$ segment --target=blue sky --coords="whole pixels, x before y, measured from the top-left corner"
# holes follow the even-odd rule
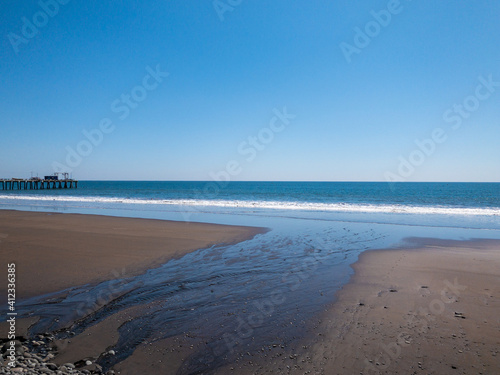
[[[247,0],[86,2],[74,0],[8,1],[2,1],[0,88],[0,177],[29,177],[32,170],[42,176],[56,170],[68,170],[78,179],[208,180],[230,174],[231,180],[385,181],[500,181],[500,148],[498,142],[500,119],[500,3],[489,1],[462,2],[452,1],[252,1]],[[286,113],[284,121],[275,114]]]

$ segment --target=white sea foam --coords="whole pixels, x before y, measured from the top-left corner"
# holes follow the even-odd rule
[[[74,196],[46,196],[24,195],[0,195],[0,199],[5,203],[15,201],[19,204],[25,202],[39,203],[56,202],[70,202],[86,204],[116,204],[172,206],[234,208],[245,209],[292,210],[334,212],[353,213],[384,213],[417,214],[425,215],[430,214],[475,216],[500,216],[500,208],[494,207],[459,207],[430,205],[432,206],[417,205],[342,203],[323,203],[292,201],[258,201],[236,200],[212,200],[190,199],[169,199],[171,200],[104,197],[92,196],[88,197]]]

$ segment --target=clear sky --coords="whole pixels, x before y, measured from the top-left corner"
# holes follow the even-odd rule
[[[488,0],[471,1],[431,0],[323,1],[275,0],[133,1],[5,0],[0,3],[1,66],[0,71],[0,177],[29,177],[32,170],[40,176],[64,169],[79,179],[208,180],[228,176],[233,180],[383,181],[389,179],[408,181],[500,181],[500,3]]]

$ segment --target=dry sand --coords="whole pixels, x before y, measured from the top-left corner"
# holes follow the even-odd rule
[[[92,215],[26,212],[0,210],[0,266],[5,268],[1,275],[7,275],[7,263],[16,263],[16,296],[18,300],[89,283],[95,283],[115,278],[134,276],[164,263],[170,259],[184,255],[189,252],[216,244],[238,242],[252,237],[265,229],[236,226],[113,217]],[[7,281],[0,284],[0,304],[6,301]]]

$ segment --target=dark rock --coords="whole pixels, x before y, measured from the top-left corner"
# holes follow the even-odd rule
[[[86,365],[86,361],[84,360],[80,360],[74,363],[74,364],[76,368],[80,368],[85,366]]]
[[[57,365],[53,364],[55,363],[47,363],[46,366],[48,368],[53,371],[59,370],[58,369]]]

